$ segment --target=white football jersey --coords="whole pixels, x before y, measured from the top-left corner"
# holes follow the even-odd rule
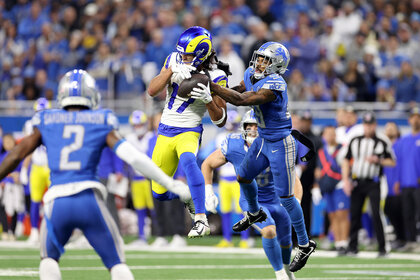
[[[198,126],[202,123],[202,119],[206,111],[206,105],[201,100],[197,100],[190,98],[183,98],[178,96],[176,91],[179,85],[172,80],[171,83],[167,88],[166,102],[161,119],[161,123],[169,126],[185,128],[193,128]],[[210,77],[212,81],[220,84],[223,86],[227,86],[227,78],[225,72],[219,69],[209,70]],[[177,63],[177,52],[173,52],[168,57],[164,67],[168,68]]]
[[[149,147],[149,143],[150,139],[154,136],[154,133],[150,131],[149,130],[140,140],[138,137],[134,132],[127,135],[126,135],[125,139],[136,148],[136,149],[145,154],[147,154]],[[134,172],[138,175],[144,175],[140,173],[134,170]]]
[[[32,154],[32,155],[31,159],[33,164],[40,166],[48,166],[48,161],[47,157],[46,148],[43,144],[37,148],[35,150]],[[33,121],[29,120],[25,122],[24,127],[24,132],[25,136],[26,136],[30,135],[33,131],[33,127],[32,122]]]

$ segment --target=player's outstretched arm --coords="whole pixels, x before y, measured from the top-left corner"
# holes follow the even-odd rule
[[[132,166],[134,169],[142,174],[146,177],[151,179],[155,181],[166,188],[170,191],[180,196],[180,199],[183,201],[190,199],[191,197],[188,186],[178,180],[174,180],[163,172],[147,155],[137,150],[133,145],[121,138],[121,136],[114,130],[107,135],[107,145],[114,150],[117,156]]]
[[[37,128],[34,128],[33,133],[22,140],[17,146],[13,148],[3,161],[0,166],[0,181],[5,177],[11,172],[16,169],[16,168],[23,159],[34,151],[41,143],[42,138],[41,134]]]
[[[213,124],[217,125],[218,127],[222,127],[226,124],[227,117],[226,110],[227,112],[226,104],[225,100],[224,100],[218,96],[213,96],[213,101],[207,104],[206,105],[208,111]]]
[[[216,209],[219,202],[217,196],[214,194],[212,182],[213,180],[213,170],[225,164],[227,161],[221,150],[222,149],[218,149],[209,155],[203,163],[201,167],[202,172],[205,180],[205,202],[206,210],[213,213],[217,213]]]
[[[202,164],[201,169],[205,180],[205,184],[212,184],[213,180],[213,170],[227,163],[226,157],[222,153],[221,149],[218,149],[215,151],[206,158]]]
[[[277,97],[273,91],[268,89],[261,89],[257,92],[253,91],[249,91],[241,93],[229,88],[225,88],[215,83],[211,82],[210,84],[210,88],[213,93],[219,96],[228,102],[234,105],[239,106],[243,106],[258,105],[274,101]]]

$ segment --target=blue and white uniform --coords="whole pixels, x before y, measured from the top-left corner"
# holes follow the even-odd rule
[[[277,98],[274,101],[259,105],[252,105],[258,124],[259,137],[255,140],[251,146],[238,171],[238,175],[243,178],[252,180],[270,165],[274,183],[277,189],[277,194],[281,197],[287,197],[293,195],[294,191],[293,189],[295,180],[295,160],[297,151],[296,142],[291,133],[292,122],[288,109],[287,84],[279,74],[272,74],[260,79],[253,83],[254,70],[251,67],[246,70],[244,77],[244,82],[246,87],[246,91],[253,91],[257,92],[261,89],[271,89]]]
[[[98,253],[106,267],[110,268],[124,261],[123,244],[116,225],[106,207],[103,199],[106,195],[106,189],[99,181],[97,177],[97,168],[101,153],[106,144],[106,136],[119,125],[114,114],[109,110],[102,109],[98,110],[69,111],[58,109],[41,111],[34,116],[32,120],[33,124],[40,132],[42,136],[42,144],[47,148],[48,164],[51,171],[51,185],[44,197],[45,210],[45,221],[42,226],[41,247],[41,257],[58,260],[64,251],[63,247],[70,237],[75,228],[82,230],[87,239]]]
[[[255,177],[258,187],[258,201],[266,214],[267,214],[267,218],[264,222],[253,224],[260,229],[275,224],[278,238],[282,247],[287,247],[291,245],[291,225],[289,216],[283,206],[281,205],[279,197],[276,195],[276,191],[273,180],[273,175],[269,167],[268,167]],[[237,173],[241,166],[242,161],[246,156],[248,148],[246,142],[240,134],[229,134],[221,146],[221,150],[227,161],[233,164]],[[241,188],[240,205],[243,211],[248,211],[248,205]]]

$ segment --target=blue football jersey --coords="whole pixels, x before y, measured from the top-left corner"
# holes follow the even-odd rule
[[[246,151],[246,145],[245,141],[240,134],[229,134],[224,141],[221,146],[222,153],[224,154],[228,162],[232,163],[237,171],[245,157]],[[258,201],[261,203],[275,203],[279,202],[279,198],[276,194],[272,173],[269,166],[268,168],[259,174],[255,179],[258,185]]]
[[[256,81],[253,85],[252,78],[254,71],[250,66],[245,72],[244,77],[244,82],[246,87],[246,91],[253,91],[257,92],[261,89],[270,89],[275,93],[277,97],[274,101],[259,105],[253,105],[255,116],[258,122],[258,127],[259,135],[264,139],[275,141],[283,139],[291,133],[291,128],[292,126],[290,113],[288,111],[288,106],[287,85],[283,78],[278,74],[272,74]]]
[[[32,119],[34,126],[38,128],[42,136],[42,143],[47,149],[48,164],[51,172],[51,186],[82,181],[98,181],[96,173],[102,150],[106,145],[106,137],[111,130],[118,128],[118,121],[114,114],[109,110],[105,109],[96,110],[68,111],[60,109],[53,110],[45,110],[38,113]]]

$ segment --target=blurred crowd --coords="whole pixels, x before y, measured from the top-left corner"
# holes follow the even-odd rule
[[[58,79],[67,71],[74,68],[85,69],[94,76],[105,99],[124,99],[142,96],[148,83],[162,66],[167,55],[175,50],[176,40],[185,28],[196,25],[202,26],[211,31],[219,59],[230,64],[233,73],[228,84],[233,87],[240,81],[254,49],[267,41],[279,41],[290,50],[291,59],[286,76],[289,87],[289,99],[297,101],[381,101],[393,104],[397,102],[413,104],[420,101],[420,58],[415,54],[420,38],[420,1],[416,0],[356,0],[352,1],[320,0],[176,0],[172,1],[158,0],[68,0],[56,1],[0,0],[0,100],[33,100],[39,97],[54,99]]]

